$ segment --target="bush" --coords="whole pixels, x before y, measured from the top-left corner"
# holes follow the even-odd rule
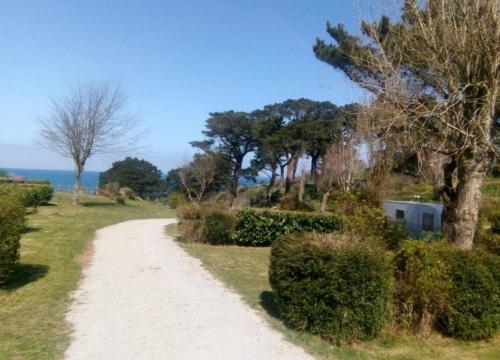
[[[494,336],[500,327],[500,257],[478,251],[456,251],[448,252],[446,260],[450,265],[450,272],[452,279],[452,286],[449,296],[449,302],[445,310],[438,316],[437,325],[438,329],[446,335],[463,340],[477,340],[490,338]]]
[[[121,187],[119,190],[120,194],[124,199],[135,200],[136,198],[134,190],[129,187]]]
[[[203,241],[210,244],[214,245],[231,244],[232,242],[231,234],[233,233],[236,223],[236,217],[228,211],[222,209],[212,208],[204,212],[204,224]]]
[[[238,221],[235,232],[233,233],[232,238],[236,244],[246,246],[270,246],[276,238],[281,235],[297,232],[314,232],[323,233],[332,232],[340,229],[341,223],[339,217],[331,215],[324,215],[277,211],[266,211],[242,210],[237,213]]]
[[[0,284],[4,283],[7,279],[9,274],[19,258],[20,235],[24,225],[25,210],[22,199],[18,194],[0,195]]]
[[[182,239],[187,242],[203,242],[204,238],[205,231],[204,210],[201,206],[193,205],[185,205],[177,208],[177,216],[179,220],[178,225],[178,229]]]
[[[119,183],[113,182],[109,182],[111,183],[107,183],[104,187],[100,189],[100,193],[106,197],[117,202],[119,204],[125,204],[125,198],[122,194],[120,190],[120,186]]]
[[[383,246],[389,249],[396,249],[401,241],[407,237],[407,233],[403,224],[399,222],[393,221],[386,216],[381,209],[368,207],[369,206],[362,206],[352,210],[354,211],[350,216],[346,216],[344,220],[345,226],[343,231],[353,234],[358,237],[363,241],[369,242],[378,245]]]
[[[280,210],[297,211],[310,212],[314,211],[314,208],[310,205],[304,202],[305,201],[301,201],[295,196],[291,195],[288,195],[284,196],[279,205]]]
[[[182,192],[175,191],[168,193],[167,200],[167,204],[170,208],[175,209],[178,207],[187,203],[185,196]]]
[[[12,193],[16,193],[20,194],[23,203],[25,207],[31,207],[36,208],[42,205],[47,205],[53,197],[53,188],[46,182],[39,181],[27,182],[12,182],[4,182],[0,184],[0,193],[7,194]]]
[[[349,341],[374,338],[389,318],[389,311],[392,294],[392,270],[388,260],[380,251],[371,249],[344,237],[337,240],[331,236],[320,239],[300,234],[281,236],[272,246],[269,278],[280,314],[288,325],[296,329],[309,331],[331,340],[342,341]]]

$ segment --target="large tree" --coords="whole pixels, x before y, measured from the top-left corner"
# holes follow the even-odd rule
[[[73,160],[75,175],[75,182],[72,201],[73,205],[77,205],[81,186],[81,176],[85,168],[88,159],[97,154],[106,154],[120,152],[131,148],[137,139],[135,136],[130,136],[137,120],[124,112],[126,96],[120,87],[110,82],[79,84],[68,96],[52,100],[52,108],[48,117],[41,121],[40,141],[43,146]]]
[[[208,138],[204,141],[190,143],[194,146],[199,148],[204,151],[216,151],[221,153],[231,168],[231,177],[230,192],[231,196],[230,203],[231,206],[238,193],[239,180],[241,176],[251,175],[252,169],[243,167],[243,162],[247,154],[254,152],[257,142],[254,131],[255,118],[246,112],[241,112],[227,111],[225,112],[215,112],[210,114],[210,118],[206,120],[205,129],[202,133]]]
[[[99,187],[104,187],[106,184],[114,182],[118,183],[122,187],[130,187],[135,193],[141,197],[147,197],[152,196],[165,189],[165,184],[162,180],[162,173],[155,165],[145,160],[140,160],[137,158],[128,157],[121,161],[114,162],[111,168],[100,174],[99,183]]]
[[[440,153],[448,159],[442,169],[444,182],[439,189],[444,205],[443,233],[448,240],[463,249],[472,249],[481,196],[481,186],[497,152],[495,144],[499,125],[500,107],[499,95],[500,89],[500,0],[428,0],[421,4],[415,0],[406,0],[402,6],[401,19],[393,23],[385,16],[375,23],[362,22],[363,38],[350,35],[341,24],[334,26],[327,25],[327,30],[336,43],[330,44],[318,39],[314,47],[314,52],[319,59],[342,71],[352,80],[375,95],[372,109],[378,120],[375,130],[378,134],[391,137],[393,142],[418,153],[422,151]]]

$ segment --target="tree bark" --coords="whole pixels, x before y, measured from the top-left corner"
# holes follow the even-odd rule
[[[322,198],[321,206],[320,210],[322,213],[326,211],[326,207],[327,207],[328,200],[330,193],[329,191],[323,193]]]
[[[299,186],[298,196],[298,200],[301,202],[303,202],[303,197],[305,189],[305,183],[306,175],[306,171],[303,170],[301,176]]]
[[[232,207],[235,199],[237,198],[238,192],[239,179],[241,167],[241,163],[240,165],[236,165],[233,171],[233,177],[231,182],[230,191],[230,201],[229,206]]]
[[[79,197],[81,189],[81,177],[82,171],[81,169],[77,167],[75,171],[75,182],[72,195],[72,205],[75,206],[79,204]]]
[[[465,160],[461,160],[457,167],[457,182],[456,187],[452,190],[452,176],[453,162],[445,166],[445,185],[442,192],[442,196],[444,207],[442,232],[447,241],[464,250],[469,250],[473,248],[474,239],[478,218],[479,210],[481,199],[481,187],[486,176],[490,161],[487,157],[481,159],[472,158]]]
[[[311,178],[315,178],[317,174],[317,170],[318,166],[319,155],[316,154],[312,154],[311,157],[311,165],[310,172]]]
[[[269,204],[270,201],[271,193],[271,191],[275,184],[276,178],[276,165],[272,170],[270,180],[266,189],[266,200]]]
[[[285,184],[285,194],[287,194],[290,192],[293,179],[293,177],[295,169],[295,164],[297,160],[295,156],[292,156],[292,157],[288,163],[287,168],[287,172]]]

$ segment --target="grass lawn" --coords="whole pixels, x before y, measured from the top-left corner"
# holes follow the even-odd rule
[[[287,328],[278,318],[277,312],[273,303],[271,290],[268,280],[269,248],[252,248],[232,246],[214,246],[203,244],[193,244],[181,243],[184,249],[193,256],[200,259],[205,267],[218,278],[239,294],[253,308],[262,313],[273,327],[284,333],[285,337],[294,343],[299,345],[318,358],[325,359],[489,359],[500,359],[500,335],[488,342],[463,342],[434,335],[428,339],[424,339],[414,336],[388,331],[376,340],[351,346],[336,347],[330,345],[319,337],[304,333],[300,333]],[[172,226],[167,231],[172,234],[176,231]]]
[[[27,232],[23,235],[21,245],[21,260],[13,278],[7,286],[0,289],[0,359],[59,359],[69,343],[69,330],[64,319],[70,301],[69,293],[76,288],[91,239],[97,229],[126,220],[145,218],[174,217],[174,212],[154,203],[130,201],[125,205],[119,205],[104,198],[92,196],[83,196],[81,206],[71,207],[70,196],[65,194],[56,194],[50,206],[41,207],[37,214],[29,215]]]

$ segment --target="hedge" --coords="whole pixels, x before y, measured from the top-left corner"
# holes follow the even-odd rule
[[[24,226],[25,210],[21,198],[16,194],[12,193],[0,195],[0,284],[4,283],[7,279],[13,267],[19,259],[20,236]]]
[[[324,240],[311,239],[307,234],[293,234],[280,237],[272,246],[269,276],[275,300],[281,316],[290,327],[300,330],[305,330],[337,342],[369,339],[375,337],[389,320],[389,311],[392,298],[393,274],[390,262],[381,250],[375,250],[346,240],[336,243],[330,240],[338,235],[325,236]]]
[[[37,181],[31,182],[23,181],[25,182],[14,182],[11,181],[7,182],[0,182],[0,193],[6,194],[16,192],[20,192],[24,206],[29,207],[33,207],[35,208],[42,205],[47,205],[50,201],[52,199],[54,190],[49,184],[48,182]]]
[[[296,232],[311,232],[326,233],[340,230],[342,222],[338,216],[279,211],[266,211],[242,210],[237,213],[238,221],[235,232],[231,236],[235,244],[246,246],[270,246],[279,236]]]

